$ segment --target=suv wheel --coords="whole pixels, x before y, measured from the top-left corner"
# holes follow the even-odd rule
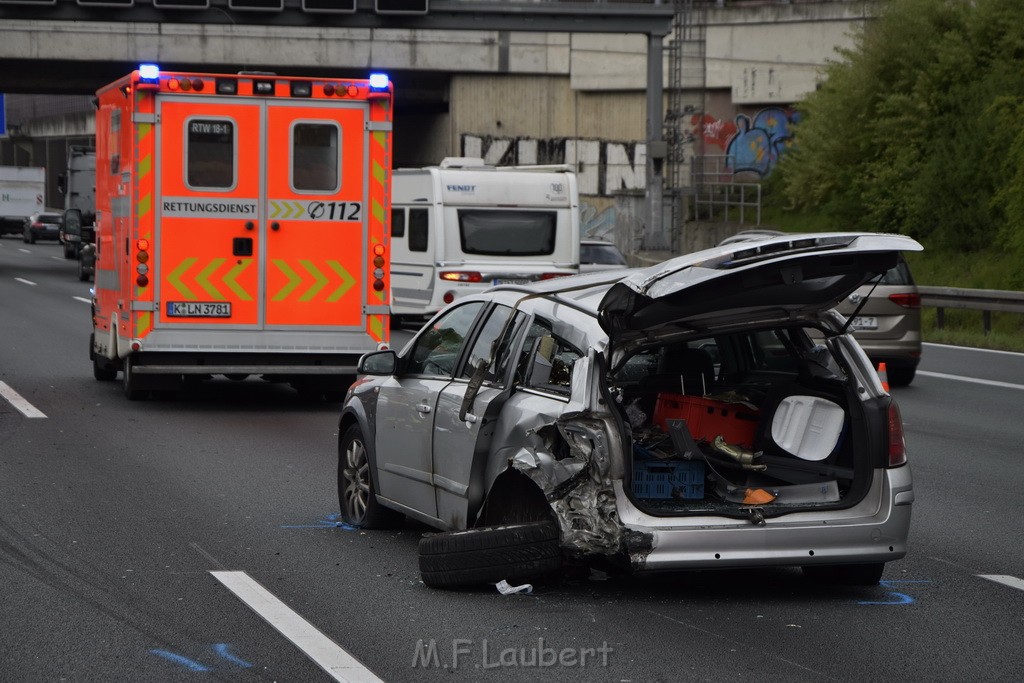
[[[351,425],[339,439],[338,468],[338,491],[342,518],[346,523],[358,528],[377,529],[397,526],[403,519],[403,515],[382,505],[377,501],[364,438],[359,425]]]
[[[429,535],[419,542],[419,565],[423,581],[427,586],[437,588],[455,588],[498,582],[504,579],[512,583],[535,580],[558,570],[562,562],[558,527],[554,522],[547,521],[470,529]]]
[[[912,367],[894,367],[887,369],[888,380],[891,386],[909,386],[913,380],[916,373],[916,368]]]

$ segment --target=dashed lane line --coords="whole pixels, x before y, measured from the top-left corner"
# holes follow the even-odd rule
[[[1005,575],[983,575],[979,574],[978,577],[1008,586],[1019,590],[1024,591],[1024,580],[1013,576]]]
[[[36,286],[37,283],[29,280],[18,277],[13,278],[19,282],[32,286]]]
[[[993,380],[989,380],[963,376],[919,370],[916,374],[921,376],[952,380],[997,387],[1024,390],[1024,385]]]
[[[209,571],[213,576],[329,674],[334,680],[346,682],[384,683],[355,658],[281,601],[243,571]]]
[[[4,382],[0,380],[0,396],[3,396],[12,406],[18,410],[28,418],[46,418],[47,416],[36,408],[19,394],[12,388]]]
[[[78,301],[80,301],[84,303],[91,304],[91,300],[87,298],[76,296],[72,297],[72,298]]]

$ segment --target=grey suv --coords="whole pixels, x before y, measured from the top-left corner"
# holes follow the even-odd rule
[[[437,587],[535,579],[558,570],[565,558],[610,560],[635,571],[798,565],[810,577],[856,584],[878,583],[885,564],[905,556],[914,494],[899,409],[833,304],[894,266],[902,250],[920,250],[918,242],[894,235],[824,233],[733,244],[680,257],[649,268],[583,275],[524,286],[501,286],[456,302],[436,315],[399,353],[389,349],[364,355],[339,417],[338,490],[344,521],[362,528],[387,527],[407,516],[441,531],[420,540],[419,563],[424,583]]]
[[[901,255],[897,264],[879,277],[857,289],[836,306],[838,311],[849,318],[849,327],[877,369],[881,362],[886,364],[888,382],[892,386],[907,386],[912,382],[922,355],[921,310],[921,298],[908,265]],[[719,246],[788,235],[776,230],[760,229],[740,232],[722,241]],[[790,233],[789,237],[800,237]]]

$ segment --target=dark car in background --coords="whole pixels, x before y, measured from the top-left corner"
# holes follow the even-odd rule
[[[604,240],[582,240],[580,246],[580,272],[585,273],[599,271],[623,269],[628,267],[626,259],[615,244]]]
[[[850,319],[849,328],[874,364],[885,363],[888,381],[891,386],[907,386],[913,381],[922,353],[921,314],[921,298],[909,267],[901,255],[898,263],[879,278],[860,287],[837,304],[837,310]],[[719,246],[766,239],[788,235],[798,240],[802,235],[767,229],[758,229],[740,232],[723,240]]]
[[[25,219],[23,226],[23,242],[34,244],[37,240],[59,240],[63,218],[62,213],[53,211],[35,213]]]

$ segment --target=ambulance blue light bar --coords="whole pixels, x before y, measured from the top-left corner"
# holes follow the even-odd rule
[[[370,88],[374,90],[386,90],[388,87],[389,79],[386,73],[372,73],[369,77]]]
[[[141,79],[147,81],[157,81],[159,78],[160,71],[158,66],[154,64],[140,64],[138,70]]]

